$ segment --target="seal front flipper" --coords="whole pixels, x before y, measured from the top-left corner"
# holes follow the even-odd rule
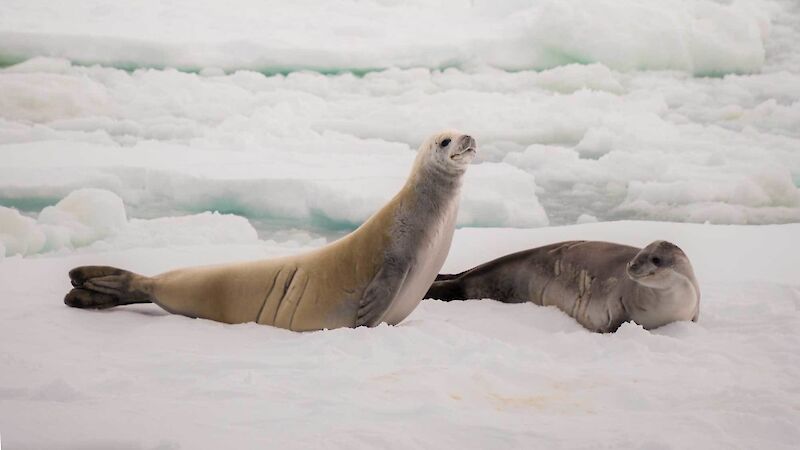
[[[107,266],[82,266],[71,270],[69,274],[73,288],[65,297],[64,301],[69,307],[103,309],[121,305],[152,302],[152,297],[146,288],[144,282],[147,278],[125,270]]]
[[[410,264],[403,267],[396,265],[387,265],[382,267],[367,287],[364,292],[360,302],[355,327],[365,326],[372,327],[377,326],[380,322],[382,317],[389,307],[394,299],[407,276],[410,269]]]

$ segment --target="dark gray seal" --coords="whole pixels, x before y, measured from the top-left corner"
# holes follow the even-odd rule
[[[539,305],[554,305],[572,317],[589,330],[597,332],[613,332],[624,322],[633,321],[647,329],[656,328],[675,321],[698,321],[700,290],[689,259],[679,247],[666,241],[655,241],[643,249],[613,243],[593,241],[569,241],[536,248],[507,255],[455,275],[439,275],[425,297],[447,301],[471,299],[492,299],[507,303],[532,302]]]

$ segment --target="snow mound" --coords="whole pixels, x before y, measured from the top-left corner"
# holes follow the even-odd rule
[[[15,209],[0,206],[0,247],[4,256],[33,254],[86,247],[92,251],[145,247],[160,247],[164,246],[256,242],[258,238],[256,231],[244,217],[207,212],[196,215],[180,217],[166,217],[148,220],[136,219],[128,220],[122,199],[112,192],[100,189],[81,189],[70,193],[55,205],[44,208],[39,214],[37,220],[22,215]]]
[[[458,220],[458,226],[491,226],[498,223],[509,224],[518,227],[536,227],[547,226],[549,222],[546,212],[539,202],[536,195],[537,189],[534,178],[525,172],[505,164],[485,163],[470,168],[465,176],[461,204]]]
[[[37,224],[35,220],[20,214],[17,210],[0,206],[0,246],[4,251],[4,256],[19,254],[25,255],[37,253],[42,250],[47,240],[46,235]]]
[[[44,208],[39,215],[38,220],[48,237],[47,247],[54,249],[65,247],[72,248],[85,246],[115,234],[127,225],[127,217],[122,199],[112,192],[99,189],[81,189],[72,192],[54,206]]]
[[[397,2],[374,0],[360,2],[309,0],[295,2],[240,0],[224,2],[178,0],[167,4],[154,0],[137,2],[136,6],[105,0],[51,2],[44,0],[9,0],[0,5],[0,61],[19,61],[38,56],[56,56],[83,64],[101,64],[124,68],[147,67],[175,67],[216,77],[223,70],[249,69],[269,73],[284,73],[305,69],[327,72],[364,71],[394,67],[441,68],[485,63],[503,69],[544,69],[566,64],[598,62],[615,69],[675,69],[700,74],[750,73],[759,71],[764,62],[764,42],[771,22],[761,1],[737,1],[726,5],[707,0],[554,0],[508,2],[499,6],[492,0],[458,0]]]
[[[65,248],[69,249],[87,246],[95,242],[115,235],[127,226],[125,208],[121,199],[112,192],[98,189],[79,189],[69,194],[55,205],[44,208],[40,213],[37,220],[21,215],[17,210],[0,206],[0,241],[3,245],[5,256],[18,254],[28,255]]]

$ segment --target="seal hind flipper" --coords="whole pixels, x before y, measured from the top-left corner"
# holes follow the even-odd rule
[[[445,301],[462,300],[466,300],[466,293],[462,282],[456,278],[458,275],[445,275],[443,279],[438,278],[431,286],[425,296],[426,299],[435,299]]]
[[[463,274],[465,272],[462,272],[458,274],[438,274],[435,280],[435,282],[451,280],[457,278]]]
[[[81,287],[88,280],[92,278],[113,275],[119,275],[126,272],[125,270],[109,266],[80,266],[69,271],[69,276],[73,287]]]
[[[86,289],[78,288],[74,288],[68,292],[64,299],[64,303],[68,306],[85,309],[106,309],[119,305],[118,299],[111,295],[91,291]]]
[[[103,309],[121,305],[152,302],[152,296],[137,281],[146,278],[129,271],[108,266],[82,266],[72,269],[69,273],[71,283],[74,287],[65,297],[64,302],[69,306],[80,308],[86,308]]]

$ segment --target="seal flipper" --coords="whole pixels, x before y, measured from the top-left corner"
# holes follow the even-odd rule
[[[459,274],[457,275],[439,275],[436,280],[429,289],[424,298],[429,299],[435,299],[444,301],[463,300],[467,299],[466,293],[462,281],[458,279]]]
[[[462,272],[458,274],[438,274],[435,280],[435,282],[446,281],[455,279],[459,277],[465,273],[466,272]]]
[[[141,281],[147,278],[125,270],[107,266],[83,266],[70,270],[69,275],[74,288],[64,297],[64,303],[70,307],[103,309],[121,305],[140,303],[151,303],[153,298]]]
[[[80,288],[74,288],[64,297],[64,303],[68,306],[85,309],[106,309],[119,305],[118,299],[113,296]]]
[[[402,268],[396,265],[384,265],[379,271],[367,287],[364,292],[360,302],[355,325],[357,327],[364,326],[373,327],[379,324],[383,315],[388,309],[398,292],[408,274],[410,267]]]

